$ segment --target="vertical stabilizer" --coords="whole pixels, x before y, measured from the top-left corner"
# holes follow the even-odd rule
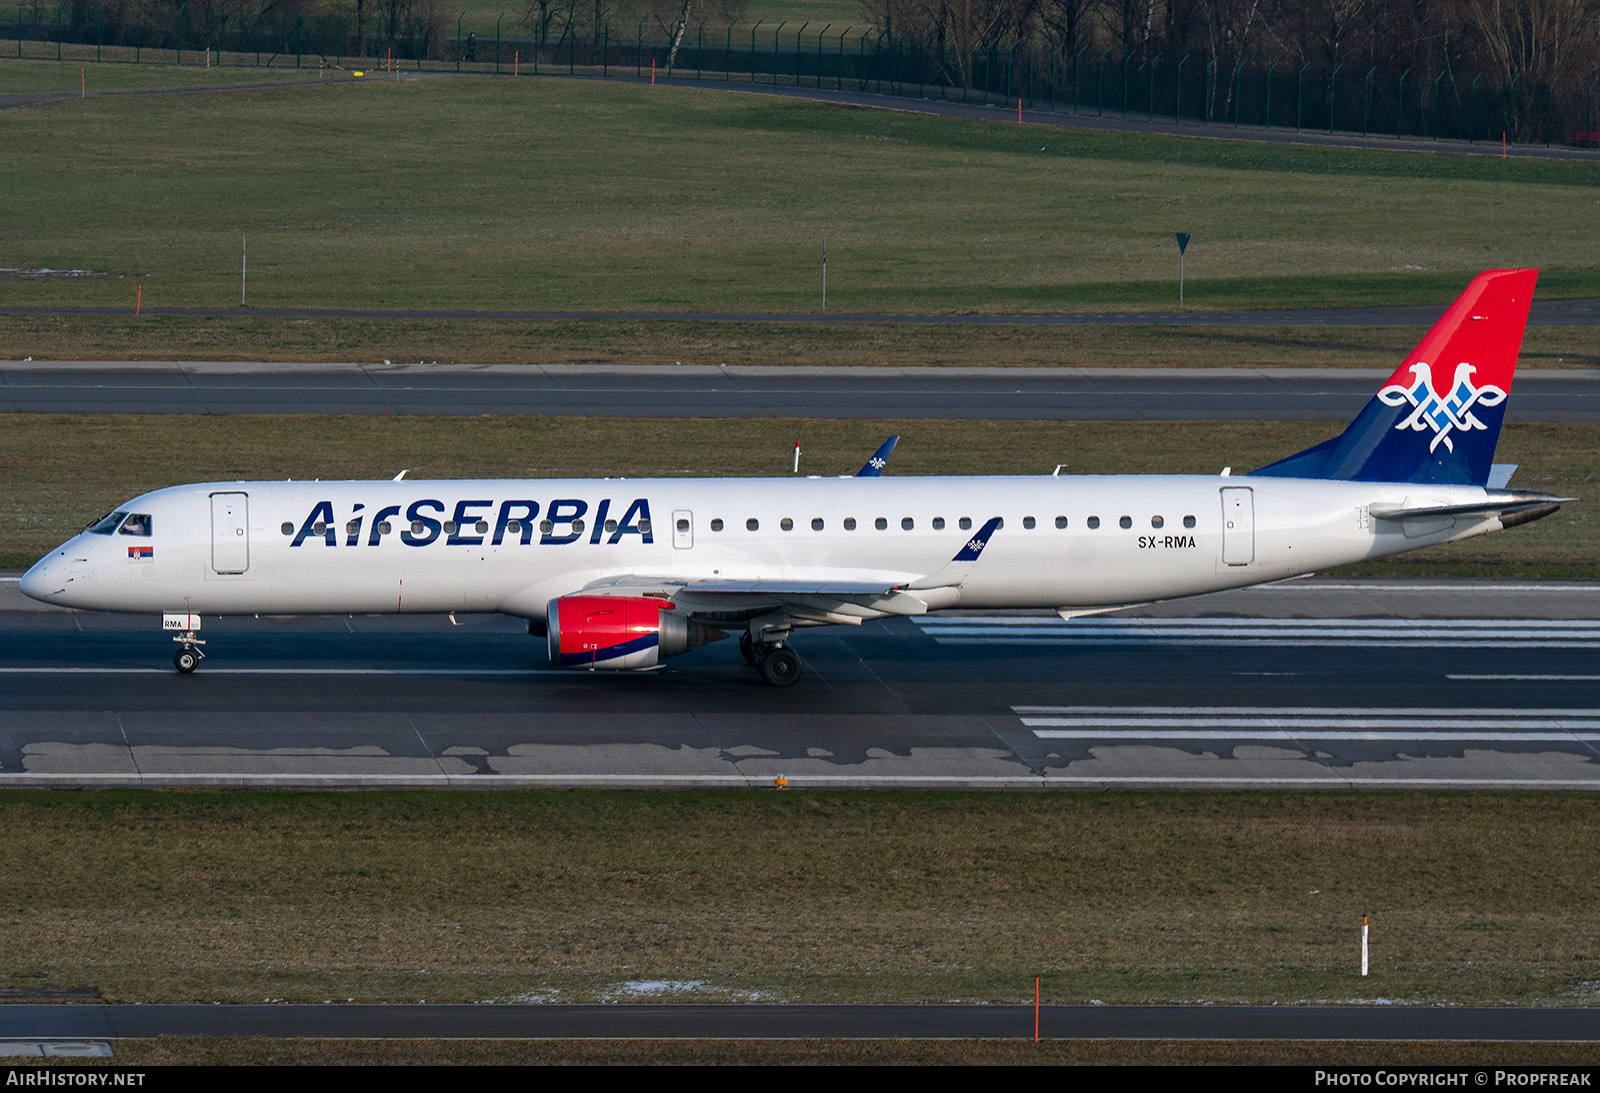
[[[1486,485],[1537,279],[1538,270],[1496,270],[1480,273],[1385,383],[1348,428],[1335,438],[1251,473],[1262,476],[1372,481]]]

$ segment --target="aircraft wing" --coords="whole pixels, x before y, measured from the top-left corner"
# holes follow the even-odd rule
[[[740,579],[671,577],[626,575],[603,578],[584,587],[584,594],[653,596],[669,600],[691,616],[726,620],[778,613],[798,622],[856,622],[883,615],[921,615],[932,609],[950,606],[959,600],[959,586],[978,561],[1002,519],[994,517],[962,545],[949,563],[930,574],[841,571],[816,577]]]

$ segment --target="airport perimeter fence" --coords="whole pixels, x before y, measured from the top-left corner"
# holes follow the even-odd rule
[[[631,75],[641,78],[775,84],[933,99],[1210,128],[1251,127],[1430,139],[1600,146],[1599,81],[1557,77],[1547,85],[1498,80],[1485,72],[1391,70],[1377,67],[1264,64],[1248,60],[1226,62],[1200,54],[1112,57],[1112,49],[1046,50],[1023,40],[956,43],[886,37],[872,27],[757,22],[709,28],[709,18],[684,28],[675,52],[670,40],[648,40],[660,27],[546,23],[528,34],[504,35],[504,14],[480,35],[458,16],[454,28],[421,18],[386,24],[381,12],[359,23],[343,9],[317,18],[268,6],[202,27],[185,23],[186,5],[147,18],[143,0],[131,25],[106,25],[103,2],[93,22],[65,20],[64,5],[18,4],[10,29],[18,57],[171,64],[466,71],[511,74]]]

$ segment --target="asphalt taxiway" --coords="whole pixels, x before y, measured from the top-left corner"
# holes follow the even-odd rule
[[[141,1038],[168,1035],[360,1038],[769,1039],[794,1038],[867,1039],[1025,1039],[1033,1035],[1035,1011],[1031,1006],[890,1005],[654,1004],[582,1005],[0,1005],[0,1039]],[[1465,1041],[1600,1041],[1600,1010],[1569,1008],[1431,1008],[1386,1006],[1042,1006],[1038,1012],[1038,1034],[1047,1039]]]
[[[0,413],[246,413],[611,416],[634,417],[782,417],[1061,420],[1350,420],[1388,376],[1388,370],[1312,369],[1026,368],[496,365],[374,364],[282,364],[239,362],[0,362]],[[1514,422],[1600,422],[1600,370],[1522,369],[1505,419]]]
[[[639,674],[554,670],[515,618],[426,616],[206,620],[207,660],[193,677],[170,668],[172,642],[146,618],[27,608],[9,581],[0,584],[0,785],[635,786],[823,787],[927,788],[1350,787],[1600,789],[1600,584],[1311,580],[1246,590],[1067,623],[1047,614],[958,614],[807,631],[795,637],[807,674],[792,689],[767,688],[724,641]]]

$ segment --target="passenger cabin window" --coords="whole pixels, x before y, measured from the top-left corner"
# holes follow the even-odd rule
[[[874,525],[877,530],[885,530],[887,527],[887,518],[879,517],[874,520]]]
[[[1132,525],[1132,520],[1130,516],[1125,515],[1119,518],[1119,526],[1123,529],[1129,529]]]
[[[793,519],[785,517],[780,520],[780,529],[787,532],[793,530],[794,524]]]
[[[1100,525],[1100,518],[1097,516],[1089,516],[1086,521],[1087,525],[1090,529],[1098,529]]]
[[[935,517],[932,521],[932,526],[934,530],[943,530],[947,524],[943,517]]]
[[[720,518],[714,518],[710,523],[710,529],[714,532],[721,532],[724,528],[724,521]]]
[[[446,520],[443,525],[443,533],[448,536],[454,536],[457,531],[457,526],[454,521]]]
[[[845,530],[852,531],[856,529],[857,523],[856,519],[853,517],[848,517],[843,520],[843,526]]]
[[[819,517],[811,519],[811,528],[815,531],[822,531],[825,525],[823,519]]]
[[[486,534],[489,529],[488,521],[480,520],[475,525],[475,530],[476,534],[481,535]],[[608,530],[615,530],[615,521],[607,521]]]
[[[133,513],[128,515],[120,529],[120,534],[140,537],[150,537],[152,533],[152,523],[150,514]]]
[[[1066,517],[1062,515],[1058,515],[1055,519],[1055,527],[1058,529],[1065,529],[1068,525],[1068,521]]]
[[[962,516],[964,517],[959,518],[958,525],[961,530],[969,530],[972,526],[972,521],[970,517]]]
[[[901,525],[904,530],[912,530],[914,527],[914,521],[911,517],[906,517],[901,520]]]
[[[647,536],[652,534],[652,522],[648,519],[640,519],[637,525],[641,534]]]
[[[759,530],[759,521],[755,518],[748,518],[746,521],[746,529],[753,532]]]
[[[1158,514],[1151,517],[1151,526],[1158,529],[1164,527],[1164,518]]]
[[[1036,526],[1036,519],[1032,516],[1025,516],[1023,522],[1024,529],[1034,529]]]
[[[126,515],[126,511],[115,511],[98,520],[86,529],[90,533],[106,535],[113,533]]]
[[[292,536],[294,532],[294,525],[290,522],[284,522],[281,526],[281,533],[285,536]]]
[[[1186,515],[1183,519],[1183,526],[1186,528],[1194,528],[1196,524],[1196,518],[1192,515]]]
[[[690,530],[690,521],[686,518],[678,518],[675,523],[676,531],[684,534]]]

